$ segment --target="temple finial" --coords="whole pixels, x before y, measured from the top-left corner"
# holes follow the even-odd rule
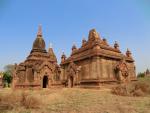
[[[119,49],[119,43],[118,45],[117,41],[115,41],[114,46],[115,49]]]
[[[76,45],[74,44],[76,43],[73,43],[72,50],[73,51],[77,49]]]
[[[128,57],[132,57],[132,55],[131,51],[127,48],[126,55]]]
[[[85,38],[83,37],[82,41],[82,45],[83,47],[86,43],[87,42]]]
[[[37,36],[42,36],[42,25],[39,25],[38,30]]]
[[[49,48],[52,48],[52,43],[49,43]]]
[[[92,41],[95,40],[100,40],[100,37],[96,30],[97,29],[93,29],[89,31],[89,35],[88,40]]]

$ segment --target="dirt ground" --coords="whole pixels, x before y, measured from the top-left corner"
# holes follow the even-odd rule
[[[10,89],[6,89],[0,90],[0,113],[150,113],[150,96],[142,97],[133,97],[121,96],[113,95],[109,89],[100,89],[102,90],[71,88],[72,89],[66,88],[62,88],[64,89],[47,89],[32,91],[34,90],[25,90],[27,91],[17,90],[13,91]]]

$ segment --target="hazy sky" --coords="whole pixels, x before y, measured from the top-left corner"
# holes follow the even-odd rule
[[[59,61],[62,53],[64,51],[68,57],[71,52],[71,48],[74,42],[79,48],[81,45],[81,41],[84,36],[87,40],[89,29],[95,28],[100,33],[101,37],[106,37],[111,46],[116,40],[119,43],[121,51],[124,53],[128,47],[131,51],[135,60],[137,72],[143,71],[147,68],[150,68],[150,11],[150,0],[0,0],[0,70],[2,70],[4,66],[8,64],[19,63],[25,60],[29,54],[32,47],[32,44],[36,37],[37,30],[39,24],[42,24],[43,34],[47,47],[48,48],[49,43],[52,43],[56,55]]]

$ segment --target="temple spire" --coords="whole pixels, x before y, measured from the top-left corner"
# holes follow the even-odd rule
[[[49,48],[52,48],[53,44],[51,43],[49,43]]]
[[[132,57],[132,55],[131,51],[127,48],[126,55],[128,57]]]
[[[66,59],[66,55],[64,53],[64,51],[61,57],[61,62],[64,62]]]
[[[115,41],[114,46],[115,49],[119,49],[119,43],[118,45],[117,41]]]
[[[42,26],[40,24],[38,28],[37,36],[40,36],[41,38],[42,34]]]
[[[89,32],[88,40],[90,41],[99,40],[100,40],[100,37],[97,31],[95,30],[97,29],[91,29]]]
[[[41,25],[39,25],[37,35],[35,40],[33,44],[32,51],[30,52],[37,51],[42,52],[46,52],[45,47],[45,42],[42,36],[42,29]]]
[[[75,42],[72,47],[72,51],[76,50],[77,48],[75,44]]]

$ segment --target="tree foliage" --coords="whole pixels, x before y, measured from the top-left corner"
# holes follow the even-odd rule
[[[4,87],[8,87],[7,86],[9,87],[12,81],[12,74],[11,76],[10,72],[5,72],[4,71],[3,76]]]
[[[138,73],[137,77],[145,77],[145,73]]]
[[[4,68],[3,79],[4,87],[8,87],[7,86],[9,87],[12,81],[13,77],[14,65],[8,64],[10,65],[6,65]]]

